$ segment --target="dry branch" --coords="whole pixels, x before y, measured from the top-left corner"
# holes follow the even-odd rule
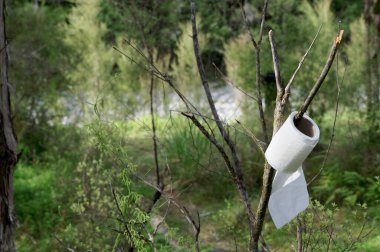
[[[340,30],[334,42],[327,60],[325,65],[320,75],[309,94],[305,100],[299,111],[295,117],[295,122],[296,122],[301,118],[308,108],[318,91],[322,85],[333,63],[336,54],[338,49],[341,42],[344,31]]]
[[[301,68],[305,60],[313,46],[322,28],[322,26],[321,24],[316,34],[309,47],[301,59],[296,69],[293,74],[289,80],[289,81],[285,88],[285,92],[284,97],[282,102],[285,103],[290,94],[290,90],[293,83],[297,74]]]
[[[264,0],[260,29],[258,42],[255,40],[251,31],[249,22],[246,15],[243,5],[240,0],[239,3],[244,20],[244,22],[252,43],[255,50],[255,56],[256,62],[255,60],[256,74],[256,94],[257,98],[256,99],[258,107],[260,120],[265,142],[268,144],[269,140],[267,131],[267,127],[263,107],[263,101],[261,91],[261,72],[260,51],[261,45],[265,20],[267,9],[268,4],[268,0]]]
[[[203,87],[205,91],[208,102],[215,121],[220,132],[224,140],[227,144],[230,150],[233,162],[233,168],[236,175],[233,180],[237,188],[240,195],[241,199],[244,203],[248,219],[250,232],[250,243],[249,248],[252,249],[253,247],[253,241],[254,225],[253,225],[255,218],[244,180],[243,172],[241,167],[241,163],[238,156],[235,144],[221,122],[219,115],[215,107],[215,104],[210,91],[208,80],[207,80],[203,64],[200,53],[199,46],[198,36],[196,22],[196,11],[195,0],[191,0],[191,12],[192,34],[194,54],[196,59],[198,70],[202,83]]]
[[[277,52],[275,40],[273,36],[273,32],[271,29],[268,34],[271,47],[273,64],[275,74],[275,78],[276,82],[277,90],[281,90],[281,92],[282,92],[284,88],[283,87],[280,71],[280,66],[278,54]]]

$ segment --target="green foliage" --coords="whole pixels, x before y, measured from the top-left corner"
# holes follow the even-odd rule
[[[334,204],[329,208],[314,200],[307,210],[298,217],[289,228],[294,230],[296,225],[300,225],[303,232],[303,251],[356,251],[358,245],[363,242],[372,231],[372,225],[367,214],[367,207],[365,204],[356,206],[343,220],[338,220],[341,218],[343,210],[340,209]]]
[[[122,235],[126,241],[140,251],[146,251],[147,243],[143,237],[142,233],[145,233],[144,227],[149,220],[149,216],[146,213],[141,205],[141,197],[140,193],[134,190],[136,181],[132,180],[133,175],[135,172],[136,168],[129,160],[128,155],[125,151],[121,137],[123,133],[119,131],[117,126],[113,124],[107,124],[98,119],[90,125],[90,130],[94,136],[95,143],[100,152],[107,156],[110,160],[114,160],[119,168],[119,175],[116,171],[116,176],[118,176],[121,181],[121,195],[117,195],[114,188],[111,189],[114,196],[114,211],[119,211],[119,217],[122,221],[118,225],[117,230],[121,230]],[[110,181],[112,187],[114,182]],[[114,244],[114,249],[118,245]],[[126,226],[129,228],[124,228]]]
[[[185,119],[177,117],[173,119],[169,129],[171,133],[166,136],[166,143],[167,148],[166,151],[169,159],[174,161],[178,168],[174,170],[174,174],[180,178],[196,178],[201,179],[202,170],[199,166],[209,158],[211,147],[207,140],[198,129]]]
[[[344,171],[342,172],[337,169],[330,169],[333,167],[329,167],[329,171],[320,179],[319,184],[313,187],[312,189],[320,198],[325,200],[327,203],[336,202],[340,204],[343,203],[350,205],[354,205],[358,203],[366,203],[372,206],[379,205],[380,201],[379,192],[380,194],[380,187],[377,178],[365,177],[354,171]]]
[[[356,92],[363,92],[365,87],[358,82],[363,82],[363,76],[368,81],[366,77],[367,63],[366,54],[362,52],[366,51],[365,27],[363,18],[359,18],[350,24],[350,30],[356,32],[352,32],[350,37],[350,41],[346,49],[349,62],[349,70],[347,74],[347,84],[350,90]],[[358,103],[364,102],[361,97],[355,98],[353,99],[359,99]],[[353,96],[348,100],[352,103]],[[351,69],[355,69],[354,71],[350,70]],[[348,93],[348,89],[344,89],[347,90]]]
[[[38,251],[49,250],[49,245],[51,238],[49,234],[50,232],[54,232],[54,227],[60,222],[58,196],[55,190],[56,180],[54,173],[53,167],[44,167],[40,164],[34,164],[33,166],[20,162],[15,173],[15,182],[14,186],[16,189],[15,198],[18,220],[23,224],[19,227],[18,234],[19,243],[16,245],[20,251],[35,250],[40,249]],[[38,244],[36,243],[36,239],[38,239]],[[37,171],[34,169],[38,167]]]
[[[10,58],[9,69],[9,80],[12,86],[11,93],[14,97],[13,101],[18,115],[15,120],[16,134],[20,138],[26,130],[32,128],[37,125],[41,131],[48,123],[56,120],[56,113],[61,113],[63,109],[58,99],[62,93],[68,89],[68,81],[65,75],[65,70],[68,66],[69,56],[72,52],[71,48],[64,44],[62,40],[64,32],[60,25],[65,21],[67,11],[63,8],[59,7],[53,8],[49,6],[41,6],[36,9],[31,3],[25,3],[21,5],[16,4],[7,9],[7,36],[10,40],[9,51]]]

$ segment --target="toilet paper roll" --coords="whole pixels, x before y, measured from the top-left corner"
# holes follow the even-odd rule
[[[304,115],[296,127],[294,123],[294,118],[297,112],[292,112],[278,131],[273,137],[265,153],[265,156],[269,164],[276,170],[289,173],[295,172],[299,168],[318,142],[320,133],[318,126],[310,117]]]
[[[269,200],[268,207],[271,216],[276,228],[280,228],[289,222],[294,218],[301,212],[307,208],[309,203],[309,194],[308,194],[306,181],[303,173],[302,166],[293,173],[286,173],[277,171],[272,185],[272,192]]]

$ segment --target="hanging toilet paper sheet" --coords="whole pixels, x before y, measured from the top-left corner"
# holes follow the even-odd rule
[[[284,225],[289,222],[301,212],[306,209],[309,203],[309,198],[306,181],[302,169],[302,164],[318,142],[320,133],[319,129],[315,122],[309,117],[304,115],[297,125],[294,124],[294,118],[297,112],[292,112],[282,126],[274,136],[266,151],[265,156],[268,162],[273,168],[277,170],[275,177],[272,184],[272,191],[268,205],[269,211],[276,227],[280,228]]]
[[[303,173],[302,166],[296,172],[292,173],[285,173],[278,171],[275,176],[272,186],[272,192],[269,200],[268,207],[273,221],[275,225],[278,229],[289,222],[294,218],[301,212],[307,208],[309,203],[309,198],[306,181]]]

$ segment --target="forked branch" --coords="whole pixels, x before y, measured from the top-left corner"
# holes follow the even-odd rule
[[[260,234],[261,234],[264,222],[266,210],[267,209],[272,187],[272,182],[274,174],[274,169],[265,161],[263,180],[263,186],[258,208],[256,214],[254,237],[254,243],[255,251],[258,251],[258,243]],[[273,135],[276,133],[283,123],[283,117],[286,100],[283,103],[283,99],[286,94],[281,82],[279,62],[275,42],[274,44],[273,32],[269,31],[269,40],[272,50],[273,63],[276,75],[276,82],[277,90],[276,105],[274,113],[273,131]],[[343,30],[341,30],[336,38],[326,63],[321,74],[297,115],[302,117],[324,81],[330,69],[342,39],[343,34]]]

